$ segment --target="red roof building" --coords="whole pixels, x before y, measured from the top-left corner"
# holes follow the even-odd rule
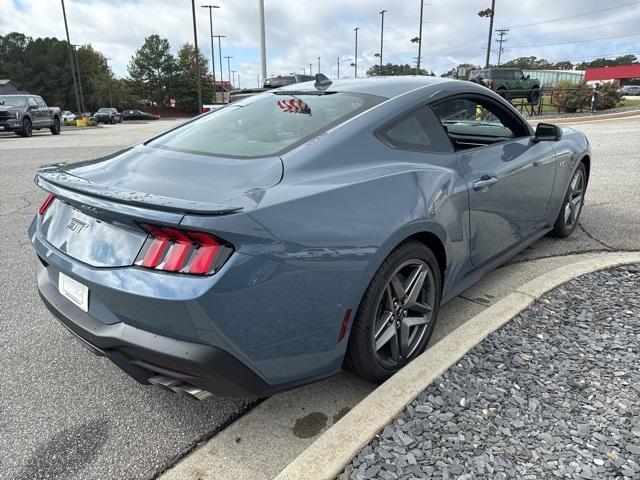
[[[631,65],[627,65],[607,67],[597,68],[588,68],[585,72],[585,81],[589,82],[600,81],[608,82],[613,81],[618,81],[623,79],[636,78],[640,78],[640,64],[635,64]]]

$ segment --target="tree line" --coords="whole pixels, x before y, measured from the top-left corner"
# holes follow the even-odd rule
[[[178,110],[198,112],[195,66],[195,49],[189,42],[182,45],[175,56],[171,52],[169,41],[156,35],[145,37],[145,42],[133,55],[128,66],[129,75],[125,78],[116,78],[109,66],[106,57],[89,45],[78,46],[74,51],[74,59],[80,72],[79,83],[82,88],[82,98],[86,111],[94,112],[101,107],[112,106],[121,110],[128,108],[138,109],[147,106],[168,106],[173,99]],[[12,32],[0,37],[0,78],[12,79],[19,89],[42,96],[48,104],[68,110],[77,111],[69,57],[68,43],[54,38],[32,38],[18,32]],[[213,85],[207,59],[199,52],[203,101],[208,102],[213,99]]]
[[[613,59],[599,58],[589,61],[574,63],[567,61],[550,62],[545,59],[534,56],[520,57],[501,63],[500,68],[520,68],[526,70],[542,70],[546,69],[555,70],[585,70],[589,68],[595,68],[634,64],[638,64],[638,58],[634,55],[624,55]],[[473,69],[481,69],[481,66],[467,63],[463,63],[451,69],[443,74],[441,77],[456,78],[459,67],[467,71]],[[490,65],[490,67],[496,67],[496,65]]]

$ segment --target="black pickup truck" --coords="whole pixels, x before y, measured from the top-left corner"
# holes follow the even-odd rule
[[[28,137],[32,135],[33,130],[39,130],[43,128],[49,129],[53,135],[59,135],[61,130],[61,110],[56,107],[48,107],[40,96],[28,94],[11,94],[7,95],[0,95],[0,132],[5,131],[12,131],[21,136]]]

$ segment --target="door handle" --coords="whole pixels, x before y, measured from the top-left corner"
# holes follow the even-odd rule
[[[498,178],[493,176],[483,175],[480,179],[473,182],[474,191],[486,191],[490,189],[494,184],[498,182]]]

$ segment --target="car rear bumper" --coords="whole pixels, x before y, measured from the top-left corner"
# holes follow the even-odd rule
[[[217,395],[235,397],[263,397],[291,387],[295,384],[270,385],[233,355],[220,348],[208,345],[180,340],[160,335],[120,322],[113,324],[102,323],[78,308],[61,295],[56,286],[50,279],[45,264],[38,266],[38,288],[40,296],[45,305],[64,326],[87,348],[96,355],[105,356],[139,383],[148,384],[148,379],[157,375],[163,375],[181,380]]]

